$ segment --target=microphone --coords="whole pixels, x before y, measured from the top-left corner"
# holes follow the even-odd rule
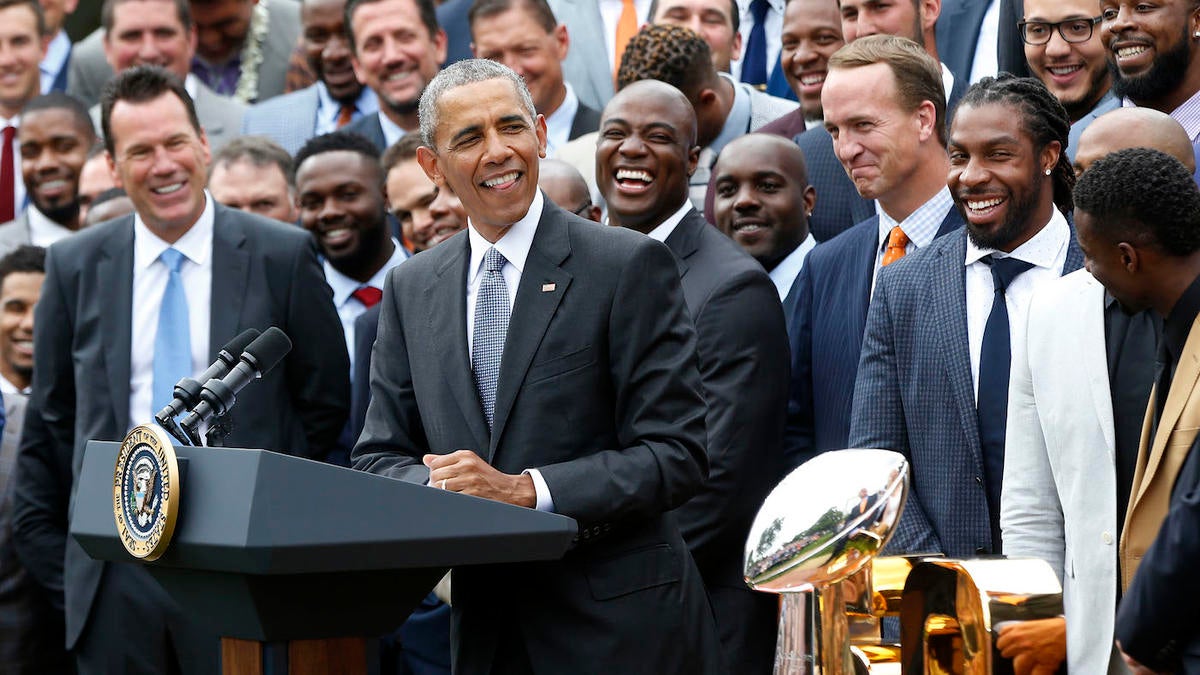
[[[211,378],[203,386],[200,394],[201,400],[180,424],[194,439],[198,437],[194,431],[199,425],[224,414],[234,405],[237,393],[253,380],[260,378],[272,369],[292,349],[292,343],[285,333],[277,327],[271,327],[248,345],[242,353],[238,363],[221,379]]]
[[[172,402],[159,411],[154,418],[166,429],[169,422],[173,423],[175,417],[195,407],[201,400],[202,383],[214,378],[224,377],[234,365],[238,363],[238,358],[251,342],[261,334],[258,330],[251,328],[242,332],[225,345],[218,353],[217,360],[195,379],[189,377],[181,379],[174,387]]]

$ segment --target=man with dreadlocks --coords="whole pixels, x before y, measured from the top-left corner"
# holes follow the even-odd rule
[[[948,187],[966,225],[880,271],[869,312],[853,399],[849,446],[887,448],[905,453],[910,463],[912,492],[888,550],[892,553],[941,552],[954,557],[1000,552],[999,511],[1007,408],[1011,335],[1023,335],[1028,302],[1037,287],[1080,267],[1083,259],[1064,214],[1070,207],[1074,174],[1065,154],[1070,121],[1062,106],[1040,81],[1003,74],[983,79],[967,91],[954,114],[950,130]]]

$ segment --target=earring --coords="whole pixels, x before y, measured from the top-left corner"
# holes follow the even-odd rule
[[[1052,172],[1052,169],[1048,168],[1044,170],[1044,172],[1046,176],[1050,176]]]

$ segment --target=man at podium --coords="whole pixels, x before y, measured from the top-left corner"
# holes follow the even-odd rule
[[[469,59],[446,68],[429,84],[420,101],[421,146],[417,158],[432,181],[458,195],[469,217],[469,228],[394,270],[387,281],[371,370],[372,400],[353,459],[355,468],[443,489],[563,514],[580,522],[577,543],[560,561],[460,568],[452,571],[452,647],[455,673],[708,673],[720,670],[715,628],[700,577],[669,511],[698,491],[706,475],[704,404],[699,390],[694,331],[684,305],[676,264],[667,247],[634,231],[601,227],[554,206],[537,188],[539,157],[545,156],[546,128],[521,78],[500,63]],[[655,171],[653,167],[633,167],[638,176]]]

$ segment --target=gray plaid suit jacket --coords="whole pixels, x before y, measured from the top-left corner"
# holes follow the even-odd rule
[[[881,271],[870,306],[853,400],[849,441],[850,447],[881,448],[902,452],[910,461],[911,491],[896,532],[887,548],[891,552],[941,552],[954,558],[994,551],[983,476],[983,458],[979,436],[966,321],[964,264],[967,235],[965,228],[934,240],[931,245]],[[1083,259],[1072,229],[1063,274],[1081,268]]]
[[[261,102],[247,109],[242,119],[241,134],[246,135],[259,135],[266,136],[280,145],[290,154],[294,156],[299,150],[314,134],[319,98],[317,90],[318,83],[306,88]]]

